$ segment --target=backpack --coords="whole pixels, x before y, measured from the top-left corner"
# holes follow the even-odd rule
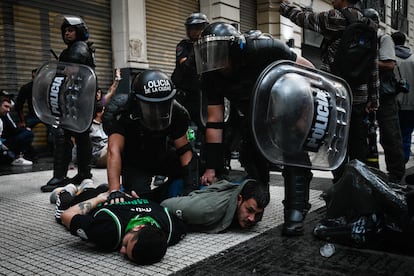
[[[334,61],[331,65],[331,72],[344,79],[350,84],[355,85],[367,83],[372,69],[372,63],[377,54],[377,31],[376,24],[371,19],[364,17],[358,20],[354,17],[350,11],[346,9],[343,9],[338,11],[340,11],[348,22],[348,24],[341,36],[337,51],[335,54]]]

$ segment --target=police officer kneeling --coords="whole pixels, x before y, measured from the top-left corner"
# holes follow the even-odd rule
[[[109,191],[114,192],[110,195],[116,198],[121,194],[116,192],[121,189],[121,174],[122,176],[122,186],[127,193],[134,191],[141,196],[159,201],[167,196],[163,188],[159,189],[155,192],[151,190],[151,180],[154,175],[161,175],[166,176],[171,180],[183,178],[183,194],[187,194],[198,187],[198,172],[197,159],[187,138],[187,132],[189,125],[189,115],[185,108],[174,100],[175,92],[173,84],[166,74],[158,70],[146,70],[135,77],[132,86],[132,92],[128,95],[118,95],[112,99],[105,112],[103,120],[104,128],[109,137],[107,167]]]

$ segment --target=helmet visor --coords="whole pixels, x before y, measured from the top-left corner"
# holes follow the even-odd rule
[[[197,71],[199,75],[205,72],[216,70],[224,68],[228,65],[229,61],[229,41],[232,37],[222,36],[210,36],[208,37],[201,38],[198,42],[194,44],[194,48],[196,63]]]
[[[141,110],[142,116],[141,120],[143,125],[149,129],[154,130],[162,130],[168,127],[171,123],[172,105],[173,101],[171,100],[161,102],[156,102],[138,101]]]

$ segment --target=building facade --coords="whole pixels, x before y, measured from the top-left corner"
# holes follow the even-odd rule
[[[114,67],[122,68],[124,76],[133,75],[138,71],[148,68],[159,68],[170,75],[175,65],[175,46],[185,35],[184,22],[187,16],[193,12],[201,11],[207,15],[211,21],[224,21],[238,24],[242,33],[251,29],[259,29],[285,41],[305,56],[311,53],[308,48],[318,48],[318,38],[314,34],[305,32],[285,18],[280,16],[279,9],[280,0],[149,0],[77,0],[69,2],[62,0],[49,1],[35,0],[2,0],[0,4],[0,43],[0,88],[17,93],[19,87],[29,80],[31,70],[50,60],[55,59],[52,51],[58,55],[65,47],[61,38],[60,30],[54,21],[58,14],[72,14],[81,15],[89,26],[90,40],[96,50],[96,71],[100,86],[105,88],[111,84]],[[375,7],[382,16],[381,28],[390,33],[400,30],[408,34],[408,46],[414,47],[413,25],[414,2],[405,0],[363,0],[362,7]],[[310,7],[315,11],[331,9],[331,1],[319,0],[299,0],[294,2],[303,7]],[[129,86],[121,86],[120,90],[127,92]]]

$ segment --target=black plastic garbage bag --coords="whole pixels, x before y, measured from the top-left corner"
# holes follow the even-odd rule
[[[357,160],[352,160],[346,167],[343,175],[339,181],[332,186],[323,196],[326,202],[326,218],[320,221],[316,226],[313,233],[316,237],[326,240],[335,241],[355,246],[362,247],[376,243],[379,239],[383,239],[385,235],[397,235],[404,233],[412,232],[412,214],[410,206],[411,200],[411,196],[410,189],[405,186],[388,182],[386,174],[377,169],[369,167]]]
[[[368,216],[362,216],[354,221],[350,221],[344,217],[334,218],[327,218],[320,221],[315,227],[313,233],[315,236],[321,239],[359,247],[363,247],[367,244],[375,243],[378,236],[383,230],[383,222],[381,218],[375,214]]]

